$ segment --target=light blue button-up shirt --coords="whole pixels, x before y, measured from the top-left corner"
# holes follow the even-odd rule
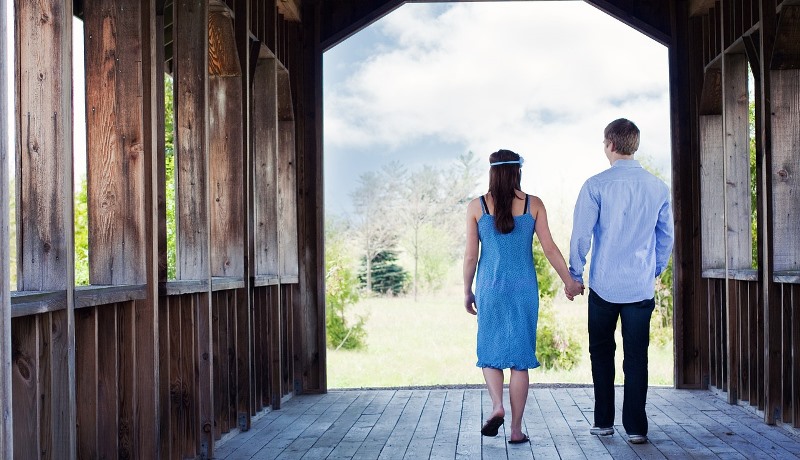
[[[617,160],[612,167],[588,179],[580,191],[574,211],[573,230],[570,245],[570,272],[573,278],[582,282],[587,253],[592,249],[592,257],[588,286],[606,301],[616,303],[638,302],[654,297],[655,279],[666,268],[673,247],[674,233],[669,190],[664,182],[641,167],[638,161],[632,160]]]

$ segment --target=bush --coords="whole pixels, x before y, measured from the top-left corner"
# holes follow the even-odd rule
[[[364,328],[365,322],[364,317],[355,317],[355,324],[349,327],[346,315],[346,310],[349,305],[354,304],[358,301],[357,284],[351,270],[340,265],[334,260],[326,269],[326,318],[327,340],[328,346],[332,348],[359,349],[365,346],[366,332]]]
[[[363,317],[348,318],[347,309],[359,301],[358,288],[359,283],[352,267],[353,263],[346,250],[347,236],[342,224],[333,219],[329,219],[326,231],[325,261],[326,269],[325,275],[326,325],[328,346],[332,348],[359,349],[365,347],[366,332],[364,328],[365,321]],[[350,319],[355,321],[353,325],[347,325]]]
[[[543,299],[539,308],[539,319],[537,337],[537,358],[545,369],[562,370],[571,370],[580,361],[581,347],[579,342],[570,331],[560,325],[555,316],[551,299]]]
[[[560,281],[545,256],[537,238],[534,244],[534,258],[539,288],[539,315],[537,331],[537,341],[536,354],[539,361],[545,369],[557,369],[570,370],[580,361],[581,349],[580,343],[575,337],[573,333],[557,321],[553,307],[553,299],[560,287]]]

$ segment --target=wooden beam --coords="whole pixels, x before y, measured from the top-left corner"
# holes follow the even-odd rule
[[[774,268],[773,225],[773,168],[772,100],[770,65],[775,39],[777,19],[774,2],[759,1],[760,17],[759,82],[756,100],[759,105],[757,112],[759,116],[757,136],[761,139],[762,155],[757,159],[762,193],[759,199],[758,225],[762,230],[759,235],[761,262],[760,271],[763,275],[761,286],[761,296],[764,312],[764,419],[767,424],[774,424],[781,420],[781,350],[782,318],[779,288],[773,281]]]
[[[752,267],[751,205],[749,135],[749,123],[748,116],[749,108],[747,59],[744,54],[733,54],[725,53],[722,60],[723,88],[723,110],[725,170],[724,176],[725,192],[727,269],[748,269]]]
[[[322,134],[323,115],[322,102],[322,48],[319,46],[324,16],[320,5],[307,5],[304,10],[304,21],[298,35],[303,38],[297,53],[298,64],[302,70],[302,76],[298,83],[300,122],[297,133],[300,137],[300,155],[298,159],[298,226],[300,230],[300,262],[298,295],[296,301],[300,308],[299,313],[294,319],[298,324],[298,330],[302,331],[299,350],[295,350],[295,355],[300,356],[302,368],[297,371],[302,379],[302,392],[327,392],[326,359],[325,311],[323,157]]]
[[[282,14],[288,21],[295,22],[301,22],[302,19],[301,10],[303,3],[308,3],[309,1],[304,2],[301,0],[277,0],[277,8],[280,14]]]
[[[141,3],[133,0],[116,0],[104,2],[86,0],[84,13],[85,45],[88,203],[89,221],[89,276],[91,284],[139,284],[145,282],[145,231],[143,186],[145,158],[142,77]]]
[[[244,287],[235,291],[236,297],[234,308],[234,315],[236,331],[236,384],[238,390],[236,394],[236,426],[242,431],[249,431],[254,407],[254,370],[252,348],[253,335],[252,330],[253,291],[252,284],[254,250],[253,235],[253,193],[252,154],[253,146],[251,140],[252,91],[251,68],[255,66],[251,61],[254,46],[250,34],[250,26],[252,22],[252,3],[248,1],[236,2],[234,30],[236,47],[241,70],[239,104],[239,121],[240,155],[238,159],[241,187],[239,196],[242,222],[240,235],[241,273],[244,280]]]
[[[277,74],[278,104],[278,141],[277,162],[278,198],[277,202],[279,223],[278,224],[279,275],[298,275],[297,199],[296,184],[297,179],[296,160],[295,121],[289,74],[287,70],[279,70]]]
[[[136,382],[132,447],[135,456],[158,458],[160,446],[160,405],[164,403],[159,395],[160,371],[159,362],[162,358],[159,352],[159,298],[158,291],[161,260],[159,242],[160,229],[159,208],[159,176],[164,174],[164,163],[160,161],[159,147],[165,143],[163,126],[164,112],[163,26],[156,20],[157,0],[141,1],[142,75],[143,151],[143,213],[145,237],[144,248],[144,278],[146,285],[146,298],[133,303],[135,313],[133,321],[135,338],[134,363]]]
[[[5,414],[0,420],[0,458],[13,458],[13,432],[11,342],[11,329],[10,276],[9,221],[9,178],[12,174],[9,170],[9,158],[12,153],[9,149],[11,134],[8,129],[8,93],[9,87],[6,72],[2,71],[0,75],[0,132],[0,191],[0,284],[0,373],[0,413]],[[8,58],[12,55],[13,49],[9,41],[4,38],[0,43],[0,69],[5,69],[12,65]],[[6,37],[7,12],[12,11],[5,0],[0,0],[0,36]]]
[[[701,230],[702,252],[701,262],[703,270],[724,268],[725,262],[724,184],[723,173],[724,168],[723,135],[722,115],[702,115],[699,122],[700,130],[701,204],[702,208]]]
[[[778,18],[776,33],[771,65],[771,69],[800,69],[800,5],[784,5]]]
[[[253,184],[254,194],[261,198],[253,202],[254,224],[254,274],[259,275],[277,275],[279,270],[278,262],[277,161],[277,134],[278,130],[277,113],[277,59],[258,59],[253,84],[253,133],[252,137],[253,155]]]
[[[701,285],[700,246],[698,239],[700,232],[700,163],[699,146],[697,140],[700,127],[691,121],[697,119],[698,115],[696,102],[700,92],[698,77],[692,78],[690,63],[697,63],[701,55],[688,52],[691,30],[686,2],[673,2],[668,13],[671,25],[669,49],[670,77],[670,110],[672,141],[672,202],[675,225],[675,244],[673,252],[676,377],[675,383],[678,388],[699,388],[704,386],[704,351],[701,308],[702,289]]]
[[[72,125],[71,45],[72,29],[72,1],[52,0],[35,3],[23,2],[15,7],[16,84],[16,116],[17,179],[18,290],[63,290],[67,292],[67,309],[63,311],[38,316],[40,329],[34,337],[20,336],[35,333],[23,328],[12,334],[12,341],[28,345],[33,340],[46,341],[50,344],[40,362],[46,367],[27,376],[45,397],[35,409],[47,412],[25,413],[24,417],[47,425],[36,428],[40,433],[14,429],[15,457],[41,442],[41,448],[49,452],[62,452],[65,458],[75,458],[75,338],[73,297],[74,271],[73,216],[73,155],[70,129]],[[21,360],[15,360],[14,366],[26,366]],[[43,341],[35,347],[44,347]],[[14,406],[15,415],[21,415]]]
[[[210,159],[209,148],[208,9],[206,0],[189,0],[176,4],[174,54],[176,134],[176,189],[178,197],[178,278],[186,280],[211,280],[210,243]],[[210,290],[182,299],[180,311],[170,311],[170,315],[180,315],[179,323],[170,319],[170,328],[175,322],[182,330],[180,347],[170,347],[179,354],[180,359],[171,384],[187,385],[185,395],[191,402],[188,407],[176,408],[177,426],[170,427],[180,431],[171,433],[175,437],[172,448],[184,456],[212,457],[214,447],[213,414],[214,400],[212,376],[211,307]]]
[[[588,3],[616,18],[656,41],[666,46],[670,44],[672,31],[670,20],[670,10],[675,1],[657,0],[644,2],[633,0],[587,0]],[[680,2],[682,9],[685,2]]]
[[[715,0],[689,0],[689,16],[697,16],[702,15],[707,13],[709,9],[713,7]]]
[[[320,8],[321,28],[319,38],[320,47],[324,51],[331,48],[372,23],[391,12],[403,4],[404,0],[352,0],[350,1],[331,1],[321,2]]]
[[[704,71],[703,84],[700,101],[699,115],[722,115],[722,75],[721,68],[717,67],[712,67]]]
[[[796,225],[800,217],[800,201],[796,195],[800,181],[796,174],[800,171],[800,109],[800,69],[771,70],[772,144],[772,163],[773,169],[770,173],[773,185],[772,196],[774,267],[775,272],[800,270],[800,234]]]

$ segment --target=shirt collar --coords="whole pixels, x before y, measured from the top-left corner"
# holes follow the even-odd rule
[[[612,166],[612,168],[618,168],[616,167],[626,168],[637,167],[641,167],[640,162],[639,164],[638,160],[633,159],[627,160],[629,159],[618,159]]]

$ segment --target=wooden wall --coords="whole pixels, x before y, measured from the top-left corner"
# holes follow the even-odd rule
[[[11,363],[12,359],[11,342],[11,317],[9,283],[5,280],[10,280],[10,269],[9,226],[5,216],[9,216],[9,159],[11,155],[8,142],[11,138],[11,134],[8,130],[9,115],[6,107],[9,107],[8,92],[9,88],[6,73],[2,72],[0,76],[0,140],[0,197],[0,223],[0,332],[2,336],[0,340],[0,458],[11,458],[13,454],[13,426],[9,403],[12,399],[12,386]],[[9,59],[13,51],[12,47],[5,38],[0,44],[0,69],[6,69],[11,63]],[[0,21],[0,36],[5,37],[7,29],[5,21]],[[5,0],[0,0],[0,11],[5,11],[8,5]]]
[[[317,145],[307,147],[296,117],[306,113],[299,101],[307,99],[305,80],[292,74],[291,61],[299,73],[303,47],[288,41],[303,41],[300,9],[295,2],[258,1],[232,2],[197,0],[173,3],[154,0],[87,0],[73,4],[72,0],[46,0],[42,2],[15,2],[16,100],[16,202],[18,283],[8,292],[8,219],[2,218],[0,251],[3,300],[0,397],[9,416],[0,418],[0,458],[212,458],[215,444],[226,433],[249,430],[252,417],[261,411],[278,409],[293,393],[325,391],[324,371],[308,371],[325,361],[304,362],[303,356],[324,356],[324,333],[298,331],[309,324],[296,319],[325,317],[317,298],[299,294],[310,283],[316,293],[322,286],[321,265],[307,266],[300,241],[321,241],[321,234],[305,235],[298,218],[321,222],[321,196],[316,184],[302,184],[297,175],[306,169],[299,151],[321,155]],[[164,73],[174,77],[177,279],[167,280]],[[89,221],[89,286],[74,286],[73,158],[86,155]],[[83,20],[86,86],[72,88],[72,14]],[[74,115],[86,119],[87,152],[72,151],[72,90],[86,92],[86,112]],[[5,144],[0,152],[0,200],[6,217],[9,209]],[[297,208],[311,205],[311,214]]]
[[[689,141],[700,162],[696,170],[686,162],[677,165],[678,183],[700,172],[699,191],[701,206],[697,208],[700,225],[699,239],[687,239],[683,244],[700,246],[701,268],[696,311],[676,301],[676,325],[684,319],[700,325],[703,333],[691,340],[676,340],[676,383],[679,387],[708,386],[722,391],[731,403],[746,403],[764,415],[765,422],[789,424],[800,428],[800,371],[800,241],[796,227],[800,217],[796,171],[800,171],[800,5],[792,1],[725,0],[713,2],[695,2],[690,14],[686,9],[675,16],[675,24],[683,24],[685,40],[701,44],[689,64],[687,80],[694,82],[684,93],[690,109],[698,115],[689,118]],[[750,182],[750,140],[755,144],[755,183]],[[701,366],[692,365],[697,359],[679,360],[686,348],[696,350]],[[754,94],[754,126],[748,125],[748,94]],[[676,273],[676,287],[697,273]],[[752,239],[750,221],[753,211],[757,214],[756,239]],[[747,68],[752,71],[754,87],[749,87]],[[755,192],[756,209],[751,206],[751,185]]]

